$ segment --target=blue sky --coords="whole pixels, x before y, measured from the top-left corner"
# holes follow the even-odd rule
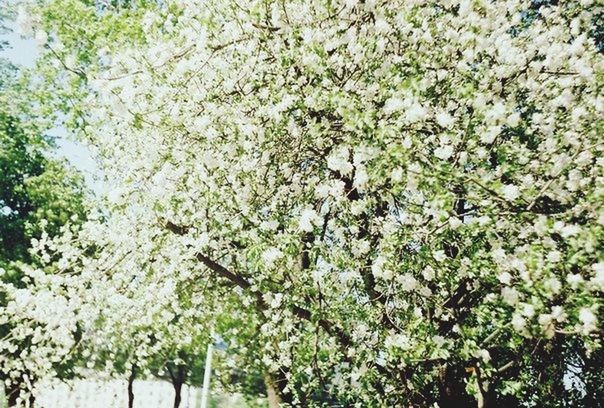
[[[93,177],[99,173],[99,169],[87,148],[71,138],[64,128],[53,128],[47,133],[57,138],[57,143],[59,148],[57,154],[66,158],[75,167],[84,174],[88,186],[98,193],[104,190],[102,183]],[[13,26],[9,24],[9,27],[13,28],[12,32],[0,36],[0,40],[9,41],[10,47],[0,51],[0,56],[8,59],[17,65],[28,68],[33,67],[39,52],[33,39],[29,38],[22,38],[16,31]]]

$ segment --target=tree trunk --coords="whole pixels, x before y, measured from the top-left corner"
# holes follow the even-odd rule
[[[182,365],[179,365],[175,373],[168,365],[168,370],[175,392],[174,403],[173,408],[179,408],[182,400],[182,387],[185,381],[186,377],[186,368]]]
[[[174,407],[175,408],[179,408],[182,399],[181,395],[182,385],[184,385],[180,382],[174,382],[173,385],[175,390]]]
[[[128,408],[133,408],[134,406],[134,400],[133,383],[135,379],[136,375],[136,368],[134,367],[133,366],[130,376],[128,380]]]
[[[439,392],[438,404],[440,408],[473,407],[477,405],[475,398],[466,393],[464,380],[467,375],[464,368],[460,367],[453,367],[446,363],[440,368],[440,378],[441,386]]]
[[[174,383],[175,394],[174,403],[174,408],[179,408],[182,399],[181,395],[182,383]]]
[[[273,379],[269,373],[265,373],[264,378],[265,383],[267,391],[268,403],[269,408],[279,408],[282,402],[282,400],[276,387]]]

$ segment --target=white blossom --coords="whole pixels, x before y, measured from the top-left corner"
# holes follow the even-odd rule
[[[303,210],[300,216],[299,222],[299,226],[300,230],[307,232],[312,232],[314,228],[322,225],[322,220],[315,210],[307,208]]]
[[[452,156],[453,152],[454,151],[452,146],[450,145],[445,145],[440,147],[439,147],[434,150],[434,155],[438,158],[442,160],[446,160],[450,158]]]
[[[283,253],[277,248],[273,247],[270,247],[263,252],[262,257],[262,258],[264,262],[269,268],[274,266],[276,261],[283,257]]]
[[[441,112],[436,115],[436,120],[440,127],[449,128],[455,123],[454,119],[449,113],[445,112]]]
[[[518,187],[518,186],[511,184],[507,184],[503,186],[502,191],[504,198],[509,201],[513,201],[517,199],[520,195],[520,191]]]
[[[597,319],[594,313],[588,308],[582,308],[579,312],[579,319],[582,324],[582,328],[581,329],[583,333],[587,334],[597,329],[596,322],[597,324]]]
[[[510,273],[508,272],[503,272],[498,276],[498,280],[502,283],[506,285],[508,285],[511,283],[512,277]]]

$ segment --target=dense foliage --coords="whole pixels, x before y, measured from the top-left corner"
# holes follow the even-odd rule
[[[589,0],[557,2],[519,1],[336,1],[190,0],[169,2],[90,2],[74,0],[45,0],[22,19],[48,51],[39,65],[45,79],[40,93],[73,115],[70,124],[99,156],[112,187],[101,210],[62,237],[40,240],[35,248],[41,256],[56,259],[63,273],[47,277],[27,293],[32,299],[51,292],[62,327],[81,337],[91,367],[114,369],[106,354],[127,350],[130,366],[145,367],[165,350],[185,350],[207,341],[210,326],[229,344],[218,368],[226,373],[233,367],[263,374],[284,403],[305,406],[593,406],[602,400],[601,298],[604,282],[603,142],[604,114],[601,6]],[[24,304],[15,296],[6,316],[23,314]],[[47,327],[43,338],[52,338],[54,327]]]
[[[21,319],[31,320],[31,316],[11,312],[11,299],[23,295],[27,304],[28,287],[36,284],[26,271],[33,268],[44,268],[51,258],[31,256],[30,248],[32,240],[47,239],[62,233],[60,228],[68,223],[75,223],[85,215],[83,178],[62,159],[55,157],[53,140],[45,135],[40,123],[30,112],[27,107],[31,102],[24,97],[16,67],[4,60],[0,60],[0,121],[0,311],[0,340],[0,377],[11,405],[16,403],[20,393],[33,385],[40,366],[47,370],[52,367],[57,374],[64,375],[71,369],[70,365],[58,359],[55,348],[37,348],[38,323],[46,317],[54,329],[64,330],[51,323],[57,310],[46,310],[43,298],[27,312],[36,317],[36,323],[23,331],[20,326]],[[72,343],[73,333],[66,327],[68,345]],[[57,336],[55,344],[60,343],[63,339]],[[0,12],[0,26],[3,17]]]

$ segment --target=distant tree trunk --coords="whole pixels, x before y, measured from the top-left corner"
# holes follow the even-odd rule
[[[185,366],[181,365],[177,366],[176,370],[172,370],[168,364],[167,368],[175,391],[174,403],[173,408],[179,408],[182,400],[182,387],[185,381],[186,377],[186,370]]]
[[[267,391],[268,403],[269,408],[279,408],[282,402],[282,400],[276,387],[273,379],[269,373],[265,373],[264,378],[265,383]]]
[[[134,400],[133,383],[136,377],[136,367],[133,367],[130,375],[128,381],[128,408],[133,408],[134,406]]]
[[[5,385],[5,392],[7,399],[8,407],[17,407],[18,398],[24,393],[24,388],[20,387],[24,382],[23,377],[19,377],[18,379],[10,382],[9,385]],[[29,408],[34,407],[35,400],[34,396],[30,394],[27,399],[29,402]]]

